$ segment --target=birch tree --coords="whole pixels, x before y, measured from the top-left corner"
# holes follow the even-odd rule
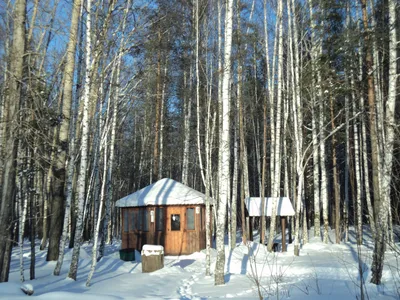
[[[382,169],[382,185],[380,191],[381,192],[379,201],[375,201],[375,205],[376,235],[373,256],[372,269],[371,267],[372,275],[371,282],[377,285],[381,283],[383,267],[384,262],[386,245],[388,242],[388,222],[392,222],[388,218],[388,212],[390,208],[390,187],[392,172],[393,154],[395,117],[396,93],[398,85],[398,76],[397,72],[398,66],[397,48],[398,43],[397,39],[396,14],[397,1],[388,1],[389,19],[389,58],[388,81],[388,95],[386,103],[385,127],[384,158]],[[366,15],[365,7],[363,7],[363,19]],[[371,79],[369,77],[369,85]]]
[[[190,152],[189,153],[190,139],[190,129],[191,115],[192,107],[191,109],[192,100],[190,96],[186,90],[187,88],[187,73],[185,69],[183,72],[184,81],[183,83],[185,88],[184,97],[184,146],[183,153],[182,176],[182,184],[188,185],[189,160]],[[189,91],[192,89],[188,89]],[[190,70],[191,73],[191,67]]]
[[[231,63],[232,32],[233,22],[233,0],[228,0],[226,4],[225,19],[225,30],[224,59],[224,63],[222,85],[222,111],[220,114],[222,117],[222,127],[219,145],[220,168],[218,173],[219,185],[219,199],[217,217],[217,235],[216,239],[217,251],[217,258],[215,270],[215,285],[221,285],[225,283],[224,273],[225,259],[225,250],[224,243],[225,227],[226,209],[230,188],[230,170],[229,166],[230,154],[229,133],[230,127],[229,105],[230,99],[230,89]]]
[[[277,203],[277,197],[280,197],[281,171],[281,137],[282,133],[281,130],[282,100],[283,78],[283,12],[283,0],[278,0],[277,19],[277,26],[279,26],[277,40],[278,38],[277,77],[277,95],[275,117],[275,128],[274,132],[271,132],[271,147],[275,153],[271,157],[274,171],[271,175],[272,179],[272,198],[273,196],[271,219],[269,236],[268,241],[268,251],[271,252],[273,248],[274,238],[276,227]]]
[[[69,272],[67,277],[76,280],[79,259],[80,247],[82,242],[83,222],[83,212],[85,193],[88,158],[89,119],[89,108],[90,92],[92,68],[91,35],[91,0],[87,0],[86,9],[87,7],[86,26],[86,43],[85,47],[86,61],[86,72],[84,85],[83,106],[82,124],[81,145],[81,156],[77,188],[78,196],[77,219],[75,233],[75,240]]]
[[[300,251],[300,211],[303,201],[304,176],[303,157],[303,118],[300,83],[300,68],[299,49],[298,32],[296,24],[295,4],[294,0],[292,0],[287,4],[288,9],[289,37],[289,44],[291,64],[292,93],[294,98],[292,102],[293,120],[296,156],[296,177],[297,189],[295,189],[295,206],[295,234],[294,255],[298,256]]]

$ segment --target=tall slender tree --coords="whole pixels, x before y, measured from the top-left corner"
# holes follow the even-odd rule
[[[25,32],[26,10],[27,4],[25,0],[16,0],[13,12],[13,38],[10,53],[10,59],[9,70],[12,75],[7,78],[6,88],[3,109],[6,109],[2,114],[2,121],[5,127],[5,134],[0,142],[3,146],[4,156],[4,165],[2,177],[2,184],[0,208],[0,282],[4,282],[8,281],[11,257],[12,245],[12,231],[14,226],[15,184],[15,178],[16,172],[14,163],[17,157],[18,149],[18,136],[17,136],[19,124],[19,113],[22,89],[23,75],[23,68],[25,49]]]
[[[54,176],[53,180],[51,210],[52,214],[50,223],[49,240],[49,246],[47,256],[47,261],[57,260],[59,255],[59,241],[62,233],[63,225],[63,217],[65,201],[65,193],[64,193],[66,174],[66,168],[68,160],[69,150],[69,133],[71,117],[71,106],[73,95],[74,76],[76,51],[76,47],[78,39],[78,30],[81,11],[81,0],[74,0],[73,4],[69,37],[67,48],[65,68],[63,73],[64,77],[63,82],[63,99],[60,117],[59,132],[58,137],[57,152],[52,163],[53,168],[52,173]]]
[[[217,235],[216,239],[217,251],[217,258],[215,270],[215,285],[220,285],[225,283],[224,271],[225,263],[225,252],[224,241],[225,227],[226,209],[230,188],[230,168],[229,164],[230,160],[230,142],[229,138],[230,134],[230,113],[229,109],[230,97],[231,58],[233,23],[233,0],[228,0],[226,3],[225,20],[225,30],[224,38],[225,42],[224,47],[224,63],[222,85],[222,110],[220,114],[222,118],[222,127],[219,145],[220,168],[218,171],[219,187],[217,221]]]

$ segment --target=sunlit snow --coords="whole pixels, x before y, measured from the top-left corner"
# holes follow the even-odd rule
[[[205,251],[183,256],[166,256],[163,269],[150,273],[142,273],[140,251],[135,253],[136,261],[130,262],[121,261],[119,256],[120,242],[107,246],[105,256],[98,264],[90,287],[85,286],[91,263],[90,256],[92,247],[89,243],[82,246],[77,281],[66,279],[72,251],[68,248],[60,277],[52,275],[56,262],[46,262],[46,251],[39,251],[39,242],[36,248],[36,280],[28,280],[23,283],[19,282],[19,247],[13,249],[9,283],[0,283],[0,299],[25,299],[29,297],[21,291],[21,286],[29,284],[34,291],[32,298],[39,299],[71,300],[142,299],[212,299],[222,298],[259,299],[255,282],[260,281],[260,292],[264,299],[338,299],[342,300],[353,299],[360,299],[360,281],[364,280],[366,287],[366,299],[399,299],[400,291],[400,267],[397,263],[398,252],[388,248],[383,275],[383,284],[378,287],[369,283],[371,274],[370,269],[373,247],[370,233],[365,231],[363,245],[358,249],[355,243],[354,230],[350,230],[350,241],[339,245],[334,244],[335,238],[334,231],[330,232],[330,244],[323,244],[320,239],[312,236],[312,229],[310,242],[302,247],[299,258],[293,255],[293,244],[288,245],[288,253],[268,253],[265,247],[255,242],[247,245],[240,244],[232,251],[226,250],[225,286],[214,286],[214,277],[205,275]],[[29,244],[24,249],[25,270],[25,278],[29,278]],[[212,249],[212,271],[214,268],[216,252]],[[361,266],[361,275],[357,270]]]

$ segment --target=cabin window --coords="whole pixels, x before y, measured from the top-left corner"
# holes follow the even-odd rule
[[[143,230],[143,211],[141,208],[138,212],[138,217],[137,230]]]
[[[163,209],[164,208],[158,207],[156,209],[156,230],[159,231],[163,231],[164,218],[164,214]]]
[[[195,209],[193,208],[187,208],[186,211],[186,226],[187,230],[195,230]]]
[[[171,217],[171,230],[174,231],[180,231],[180,214],[172,214]]]
[[[142,230],[145,231],[149,231],[149,213],[147,209],[144,209],[140,212],[142,212],[142,216],[143,226]]]
[[[137,226],[137,211],[135,210],[130,212],[130,230],[133,231],[138,229]]]
[[[127,209],[124,209],[124,216],[123,220],[124,224],[124,232],[128,232],[129,230],[129,214]]]

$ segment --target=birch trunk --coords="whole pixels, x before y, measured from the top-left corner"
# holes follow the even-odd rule
[[[191,98],[187,91],[185,91],[184,106],[184,146],[183,155],[182,178],[182,183],[188,186],[189,159],[189,155],[190,137],[190,131],[191,109]],[[187,88],[187,73],[185,69],[183,72],[184,87]],[[190,67],[190,71],[191,73],[191,69]]]
[[[206,147],[206,181],[205,192],[206,198],[205,202],[206,206],[206,220],[205,218],[206,226],[206,276],[210,276],[211,274],[210,268],[211,260],[210,250],[211,246],[211,230],[212,226],[211,221],[210,191],[211,182],[212,178],[211,174],[212,166],[212,156],[213,136],[214,128],[210,128],[211,109],[212,91],[212,85],[210,85],[208,98],[207,111],[206,134],[206,139],[205,143]],[[210,82],[212,82],[212,71],[210,71],[211,77]],[[215,124],[215,113],[213,120],[214,120],[213,124]],[[212,70],[212,65],[210,69]]]
[[[271,148],[274,149],[274,155],[270,155],[274,159],[273,163],[274,167],[273,168],[274,172],[271,174],[273,179],[272,186],[272,195],[274,198],[272,204],[272,208],[270,228],[268,243],[268,251],[271,252],[273,248],[276,226],[277,202],[276,197],[280,197],[281,161],[281,121],[282,104],[283,74],[283,21],[282,17],[283,9],[283,1],[281,0],[278,3],[277,20],[277,24],[279,24],[278,37],[278,56],[277,85],[277,90],[276,115],[275,119],[276,123],[274,132],[275,136],[271,136]]]
[[[161,44],[162,40],[161,29],[160,27],[158,30],[158,42],[159,44],[157,58],[157,80],[156,93],[155,110],[154,137],[153,157],[152,174],[152,180],[158,180],[159,148],[159,138],[160,128],[161,106]]]
[[[353,119],[354,149],[354,159],[356,182],[356,198],[355,196],[356,218],[355,222],[356,228],[357,244],[362,245],[363,234],[362,227],[362,202],[361,195],[362,197],[361,185],[361,181],[360,158],[360,153],[358,125],[356,114],[356,104],[355,106],[356,101],[355,96],[353,91],[352,94],[352,101]]]
[[[23,247],[24,239],[24,232],[27,210],[28,200],[26,190],[27,186],[23,183],[26,181],[27,171],[27,167],[25,164],[25,159],[21,159],[25,156],[23,152],[24,151],[23,146],[21,140],[19,140],[18,153],[18,161],[16,178],[16,187],[17,193],[16,193],[18,208],[19,216],[18,225],[19,223],[18,243],[20,254],[19,252],[20,268],[20,281],[25,282],[24,271]],[[22,120],[23,116],[21,116],[20,123]],[[20,131],[20,135],[22,134]]]
[[[103,211],[104,204],[105,200],[105,196],[106,180],[103,180],[101,190],[99,208],[97,220],[95,224],[93,244],[92,253],[92,257],[91,266],[88,277],[86,282],[86,286],[89,287],[93,274],[94,274],[97,262],[97,250],[98,240],[100,229],[101,222]],[[103,178],[106,178],[107,174],[108,158],[108,147],[106,146],[104,147],[103,160]]]
[[[317,238],[321,236],[320,227],[320,185],[320,170],[319,168],[320,164],[319,160],[322,156],[319,155],[318,142],[318,131],[316,119],[316,103],[315,94],[311,92],[312,102],[312,133],[313,155],[313,162],[314,204],[314,234]],[[309,8],[310,12],[311,28],[311,55],[312,73],[315,74],[317,73],[317,61],[318,53],[316,37],[316,25],[313,8],[313,4],[312,0],[308,0]],[[317,81],[313,76],[313,86],[317,86]],[[320,128],[318,129],[321,131],[324,129]]]
[[[118,112],[120,93],[120,67],[123,53],[123,49],[125,42],[125,36],[123,35],[120,42],[117,61],[116,64],[116,86],[113,99],[113,106],[111,130],[110,151],[110,155],[108,160],[107,177],[107,183],[106,187],[107,191],[105,205],[105,214],[103,224],[103,231],[99,253],[99,258],[103,257],[104,253],[105,243],[109,244],[111,241],[112,230],[111,232],[112,223],[111,206],[114,192],[113,187],[113,172],[114,166],[115,148],[116,132],[117,128]],[[131,1],[128,0],[125,8],[124,13],[121,29],[124,33],[126,26],[126,21],[130,6]],[[161,167],[161,160],[160,165]],[[162,137],[162,131],[161,134]]]
[[[373,253],[373,260],[371,269],[372,273],[371,283],[377,284],[381,284],[382,274],[385,255],[386,245],[389,241],[388,236],[388,222],[392,222],[388,218],[388,212],[390,208],[390,187],[392,172],[394,137],[394,130],[396,125],[395,120],[397,81],[398,74],[397,73],[398,60],[397,55],[397,44],[396,11],[396,1],[388,1],[389,17],[389,54],[388,87],[388,95],[386,104],[385,127],[386,132],[384,144],[384,163],[382,167],[382,183],[379,203],[374,203],[375,207],[376,227],[376,234],[375,245]]]
[[[230,125],[229,105],[230,99],[230,87],[231,65],[231,58],[233,14],[233,0],[228,0],[226,5],[225,22],[225,36],[224,59],[224,63],[222,89],[222,110],[221,114],[222,118],[222,129],[220,139],[219,147],[221,163],[221,169],[219,169],[219,200],[217,218],[217,238],[216,236],[217,254],[215,272],[215,285],[221,285],[225,283],[224,273],[225,259],[225,247],[224,243],[225,227],[226,209],[230,188],[230,170],[229,166],[230,154],[229,133]]]
[[[237,191],[238,187],[239,163],[239,145],[238,141],[239,121],[239,110],[237,106],[236,107],[234,117],[234,131],[233,154],[233,173],[232,186],[231,205],[229,217],[230,227],[230,250],[234,249],[236,246],[237,216],[237,205],[238,195]],[[237,95],[241,94],[241,77],[242,67],[241,60],[239,57],[238,62],[238,72]],[[237,2],[236,13],[236,17],[238,26],[238,30],[240,33],[240,5],[240,0]],[[241,48],[241,45],[238,45],[239,49]]]
[[[325,161],[326,157],[325,148],[325,132],[324,125],[325,121],[324,106],[324,100],[321,83],[322,84],[321,74],[319,69],[317,73],[318,79],[318,83],[319,89],[318,87],[319,109],[319,119],[320,141],[319,145],[320,149],[320,170],[321,174],[320,191],[320,195],[323,208],[323,217],[324,227],[323,242],[328,243],[329,224],[328,213],[328,205],[327,184],[326,165]]]
[[[332,153],[333,175],[334,194],[335,206],[335,230],[336,244],[340,244],[341,240],[340,225],[340,195],[337,165],[337,155],[336,151],[337,143],[337,138],[335,132],[332,136]],[[336,125],[335,126],[334,107],[334,102],[333,97],[330,93],[330,107],[331,125],[332,131],[335,131]],[[330,88],[332,91],[332,86]]]
[[[204,186],[206,185],[205,180],[203,161],[201,150],[200,127],[200,86],[199,55],[200,32],[199,23],[200,14],[199,9],[199,0],[196,0],[195,19],[196,44],[195,51],[195,61],[196,83],[196,94],[197,128],[197,144],[199,164],[200,168],[200,172],[202,180]]]
[[[86,34],[86,68],[85,83],[83,101],[82,129],[81,140],[81,156],[77,188],[78,196],[77,219],[75,233],[75,240],[71,263],[68,275],[67,277],[76,280],[79,259],[80,247],[82,242],[83,222],[83,210],[85,198],[86,174],[87,170],[88,156],[89,121],[88,114],[89,108],[92,64],[91,53],[91,0],[87,0],[87,5]]]
[[[36,255],[35,248],[36,230],[36,226],[38,218],[37,213],[37,207],[36,196],[37,192],[35,193],[30,193],[29,205],[30,205],[29,209],[30,213],[29,223],[30,233],[30,270],[30,280],[35,279],[35,269]],[[36,173],[33,178],[30,179],[30,186],[37,188],[35,183],[37,180],[38,174]],[[28,159],[31,160],[30,165],[33,166],[35,165],[34,158],[36,158],[37,151],[36,153],[37,148],[35,146],[34,151],[33,158]],[[27,156],[30,157],[30,155]]]
[[[167,68],[168,63],[166,59],[165,62],[163,81],[161,95],[160,122],[160,146],[159,153],[160,151],[159,158],[159,163],[158,178],[159,180],[163,178],[163,158],[164,152],[163,154],[164,148],[164,117],[165,107],[164,109],[165,103],[166,90],[166,86],[168,67]]]
[[[250,196],[249,185],[248,159],[247,153],[247,149],[245,137],[244,111],[243,102],[241,94],[238,94],[237,103],[239,111],[239,119],[240,151],[241,180],[241,190],[242,188],[241,197],[241,213],[242,225],[241,223],[242,229],[242,243],[246,244],[248,237],[249,231],[248,233],[249,228],[247,228],[246,223],[245,210],[244,199]],[[242,85],[241,79],[238,83],[238,87]]]
[[[383,180],[382,187],[382,193],[383,205],[381,209],[382,218],[385,210],[389,211],[387,217],[389,218],[387,221],[389,229],[389,242],[394,243],[393,235],[391,213],[391,187],[392,173],[395,135],[396,121],[395,117],[396,107],[396,98],[398,94],[398,79],[399,75],[397,72],[399,64],[398,51],[398,47],[399,43],[397,33],[398,35],[398,26],[396,27],[398,23],[396,12],[398,12],[399,5],[396,1],[392,0],[389,3],[389,63],[388,78],[388,97],[385,106],[385,121],[384,125],[385,133],[385,139],[383,169],[382,176]],[[385,218],[380,219],[382,226],[385,222]]]
[[[294,255],[298,256],[300,251],[300,211],[302,204],[302,199],[304,182],[303,151],[303,121],[300,82],[299,76],[300,72],[300,65],[298,41],[298,35],[294,11],[295,5],[294,0],[292,0],[287,5],[288,9],[289,31],[290,32],[289,41],[291,41],[293,35],[293,43],[290,43],[290,57],[292,61],[291,66],[291,73],[293,94],[295,101],[292,101],[293,119],[296,155],[296,167],[297,189],[294,189],[295,207],[295,234]],[[294,47],[294,52],[292,49],[292,44]],[[306,226],[304,230],[308,230]]]
[[[345,131],[346,133],[345,168],[344,173],[345,171],[344,178],[345,182],[344,191],[344,200],[343,211],[344,231],[344,241],[348,243],[349,233],[349,175],[350,169],[349,171],[350,161],[350,136],[349,109],[350,111],[349,104],[349,97],[347,94],[345,97],[345,119],[346,127]]]
[[[232,191],[231,201],[230,220],[230,247],[232,251],[236,246],[236,241],[237,221],[237,203],[238,197],[237,193],[238,185],[238,168],[239,164],[238,155],[238,148],[237,127],[235,123],[234,135],[233,160],[233,168]]]
[[[262,168],[262,176],[261,174],[262,180],[260,193],[261,199],[261,219],[260,242],[263,246],[265,243],[266,223],[264,206],[265,208],[265,179],[266,171],[267,139],[267,106],[266,99],[264,100],[263,109],[263,147]]]

